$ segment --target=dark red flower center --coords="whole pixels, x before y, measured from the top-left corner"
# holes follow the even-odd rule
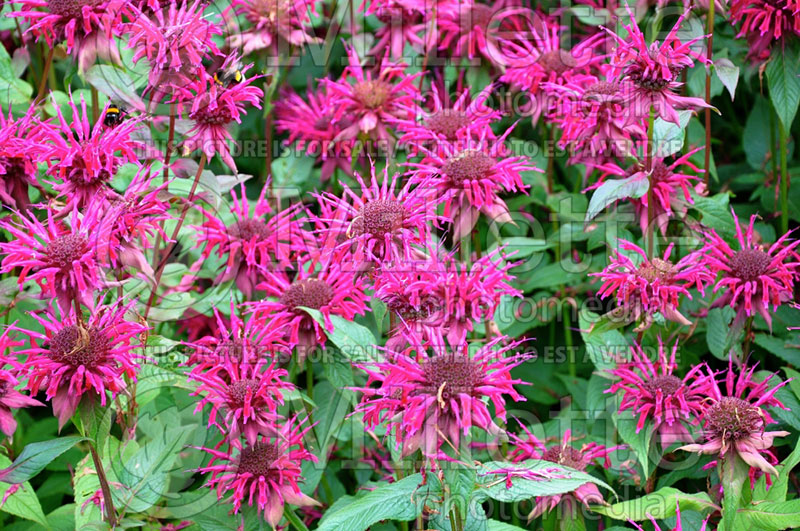
[[[53,14],[72,19],[80,18],[82,15],[82,8],[85,6],[93,7],[99,5],[102,0],[47,0],[47,7],[49,12]]]
[[[72,269],[74,263],[81,260],[89,249],[87,238],[80,234],[65,234],[54,239],[48,243],[44,253],[51,267],[59,267],[63,273]]]
[[[470,119],[466,112],[453,109],[442,109],[429,117],[426,121],[426,126],[435,133],[442,135],[449,139],[455,139],[457,133],[460,129],[469,125]]]
[[[367,203],[362,207],[358,216],[353,220],[351,232],[355,234],[369,234],[375,237],[383,237],[385,234],[394,232],[402,227],[405,214],[405,209],[401,203],[395,200],[375,200]]]
[[[643,262],[639,267],[637,271],[638,275],[651,283],[657,280],[664,282],[669,280],[672,276],[674,268],[673,264],[671,262],[658,258],[654,258],[649,261]]]
[[[732,275],[746,282],[754,281],[767,272],[772,259],[766,252],[756,249],[744,249],[735,253],[731,258],[729,264]]]
[[[378,109],[388,100],[391,93],[391,85],[385,81],[379,80],[366,80],[356,83],[353,88],[356,99],[365,107],[369,109]]]
[[[560,76],[578,64],[572,54],[567,51],[558,49],[560,50],[552,50],[544,52],[537,60],[537,64],[541,66],[548,72],[553,72]]]
[[[580,471],[584,471],[587,465],[582,453],[578,450],[570,446],[554,446],[547,449],[543,454],[542,459],[548,461],[566,466]]]
[[[426,392],[440,396],[445,403],[459,394],[472,395],[476,386],[480,383],[482,377],[481,370],[475,362],[465,355],[447,354],[428,359],[423,364],[423,372],[428,386]]]
[[[237,474],[251,474],[255,477],[263,477],[268,476],[273,469],[272,465],[282,454],[281,450],[274,444],[267,442],[258,442],[253,445],[246,447],[241,451],[238,463]]]
[[[246,397],[247,391],[250,390],[254,396],[259,387],[259,381],[255,379],[244,379],[232,383],[228,385],[228,394],[231,402],[235,405],[243,405]]]
[[[723,397],[720,401],[710,407],[706,414],[707,428],[713,437],[729,441],[735,441],[746,437],[752,434],[761,432],[763,428],[763,420],[760,408],[753,406],[749,403],[739,398],[733,397]]]
[[[402,317],[403,321],[411,322],[425,320],[438,311],[439,306],[432,296],[422,301],[418,307],[413,305],[399,297],[384,301],[388,309],[393,312]]]
[[[197,110],[191,113],[190,117],[199,124],[209,126],[223,125],[227,124],[233,120],[233,116],[227,105],[218,104],[213,108],[209,105],[200,106]],[[219,89],[223,91],[227,89]]]
[[[92,367],[107,356],[112,346],[112,340],[103,332],[95,328],[84,329],[74,325],[70,325],[61,329],[50,339],[48,349],[48,356],[51,360],[76,367],[81,366]]]
[[[493,168],[496,162],[494,159],[483,152],[478,150],[467,149],[448,159],[445,163],[442,172],[457,184],[469,180],[478,180],[486,178]]]
[[[642,383],[642,387],[649,392],[654,395],[660,390],[664,396],[673,395],[682,385],[682,381],[674,375],[659,375],[654,378],[648,379]]]
[[[83,156],[79,155],[75,157],[70,165],[65,171],[67,180],[74,184],[81,186],[98,186],[106,182],[110,181],[117,170],[119,164],[117,159],[111,155],[112,159],[110,169],[106,165],[108,159],[106,152],[99,155],[100,168],[89,170]]]
[[[585,94],[588,95],[593,95],[595,94],[600,95],[611,96],[616,95],[619,91],[619,87],[616,83],[612,82],[604,81],[599,81],[587,88]]]
[[[228,234],[233,238],[239,238],[248,241],[254,238],[259,239],[265,239],[271,234],[265,223],[259,220],[253,219],[244,219],[237,221],[228,227]]]
[[[300,306],[306,307],[314,309],[319,309],[327,304],[333,299],[334,293],[332,287],[322,280],[311,278],[296,281],[288,287],[281,297],[280,302],[289,308],[294,309]]]
[[[667,181],[671,174],[671,172],[663,161],[664,160],[654,160],[652,168],[651,181],[658,182],[662,182]]]

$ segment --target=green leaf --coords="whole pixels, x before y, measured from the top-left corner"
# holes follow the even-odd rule
[[[602,211],[617,200],[629,198],[639,198],[644,196],[647,192],[649,188],[649,181],[641,175],[635,175],[627,178],[608,180],[595,190],[589,203],[584,222],[588,223]]]
[[[18,77],[15,71],[12,60],[4,46],[0,46],[0,106],[4,112],[8,113],[8,108],[13,104],[27,103],[33,94],[33,87]]]
[[[36,494],[30,483],[25,482],[17,486],[18,490],[9,496],[4,503],[0,506],[0,510],[10,514],[36,522],[45,527],[49,527],[40,503]],[[13,486],[6,483],[0,483],[0,500],[4,497],[9,489],[14,488]],[[6,456],[0,455],[0,466],[7,467],[11,465],[10,461]]]
[[[694,198],[694,205],[691,207],[702,215],[702,224],[707,227],[716,231],[720,237],[727,241],[732,242],[735,238],[735,228],[734,221],[729,206],[729,196],[723,192],[710,197],[698,196]]]
[[[522,528],[509,524],[495,520],[487,520],[487,527],[488,531],[523,531]]]
[[[769,489],[766,488],[766,475],[762,475],[759,479],[753,491],[753,500],[756,501],[764,500],[774,502],[780,502],[785,501],[787,495],[789,478],[790,473],[800,462],[800,441],[792,453],[778,465],[775,467],[779,475],[775,478],[771,478],[773,482]]]
[[[169,475],[172,471],[172,467],[180,451],[184,450],[184,443],[194,427],[183,426],[165,430],[162,437],[152,440],[140,448],[128,459],[111,457],[110,461],[115,475],[122,485],[122,489],[115,489],[114,494],[121,507],[127,507],[130,512],[143,512],[151,507],[168,491]]]
[[[739,510],[737,522],[739,526],[738,529],[752,529],[752,528],[773,530],[794,529],[800,528],[800,498],[795,500],[784,502],[768,502],[755,505],[751,508],[746,508]]]
[[[762,170],[768,161],[768,154],[775,149],[770,146],[770,122],[767,117],[771,114],[772,109],[768,101],[763,97],[757,96],[746,121],[745,127],[742,138],[742,146],[744,150],[748,164],[755,170]],[[763,179],[763,174],[758,175]]]
[[[100,456],[103,457],[103,452],[105,444],[105,438],[109,435],[112,424],[112,420],[114,412],[111,407],[102,407],[92,401],[82,401],[79,407],[79,412],[83,429],[83,433],[92,441]]]
[[[731,97],[732,102],[734,100],[736,88],[738,83],[740,70],[738,66],[735,66],[731,60],[727,58],[721,58],[714,61],[714,71],[722,83],[727,89]]]
[[[733,531],[740,528],[738,511],[742,504],[743,487],[748,478],[749,466],[735,453],[730,453],[730,458],[721,460],[721,475],[720,480],[722,484],[724,494],[722,508],[722,519],[718,528],[724,531]]]
[[[406,521],[411,520],[420,514],[427,498],[439,496],[439,492],[431,492],[423,482],[421,474],[417,473],[392,483],[383,483],[373,490],[345,504],[335,511],[333,506],[325,514],[317,526],[317,531],[338,531],[344,529],[351,531],[363,531],[381,520],[393,520]],[[432,482],[429,474],[428,482]]]
[[[51,462],[78,443],[89,439],[79,436],[68,436],[46,441],[28,444],[16,459],[12,465],[0,471],[0,481],[15,484],[22,483],[32,478],[42,470]]]
[[[792,42],[788,42],[784,45],[773,47],[772,56],[766,67],[766,72],[771,101],[776,112],[784,127],[788,131],[792,125],[800,103],[800,79],[797,74],[800,70],[800,48]]]
[[[701,512],[711,512],[718,509],[706,493],[688,494],[671,487],[666,487],[637,499],[629,500],[606,506],[591,506],[593,511],[618,520],[631,520],[636,521],[649,520],[650,516],[656,519],[663,519],[676,515],[676,507],[680,506],[681,511],[690,510]]]
[[[612,419],[616,427],[620,437],[634,452],[642,468],[642,472],[645,480],[649,478],[653,471],[656,464],[650,458],[650,451],[652,435],[652,427],[649,422],[636,434],[636,426],[639,418],[633,415],[629,411],[612,414]]]
[[[796,366],[800,366],[800,349],[785,340],[775,336],[764,334],[757,334],[754,339],[755,343],[769,352],[779,357],[788,363]]]
[[[122,102],[140,111],[145,111],[145,105],[141,98],[136,94],[136,85],[124,69],[108,65],[97,64],[88,69],[85,75],[86,81],[93,86],[100,92],[104,94],[111,100],[117,102]]]
[[[677,112],[679,116],[679,125],[666,121],[661,118],[657,118],[654,123],[653,141],[656,147],[656,155],[659,157],[666,157],[680,151],[683,147],[685,136],[685,131],[693,112],[689,110],[682,110]]]
[[[711,353],[720,360],[728,360],[732,341],[729,324],[733,316],[733,310],[728,307],[723,308],[714,308],[708,311],[706,338],[707,344]]]
[[[318,310],[301,306],[297,307],[306,312],[325,329],[328,339],[336,345],[344,356],[353,361],[367,361],[376,360],[377,354],[375,347],[376,339],[370,329],[337,315],[330,315],[330,321],[334,328],[331,332],[326,325],[322,313]]]
[[[480,502],[488,498],[503,502],[515,502],[529,499],[538,496],[545,496],[559,494],[572,491],[587,483],[594,483],[612,491],[611,487],[601,480],[589,474],[547,461],[530,459],[519,463],[492,461],[483,464],[478,471],[478,486],[475,496]],[[518,471],[514,474],[524,474],[525,476],[511,475],[511,488],[506,487],[507,470]]]

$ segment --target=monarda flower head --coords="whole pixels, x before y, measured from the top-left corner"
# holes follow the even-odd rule
[[[287,145],[295,142],[298,150],[303,150],[310,156],[315,156],[322,161],[321,180],[328,180],[337,168],[346,174],[351,174],[351,160],[347,153],[352,153],[352,141],[340,141],[336,140],[343,131],[353,123],[347,114],[336,118],[337,110],[336,99],[326,83],[322,82],[315,89],[309,88],[305,99],[288,88],[284,89],[274,108],[276,130],[288,133]]]
[[[718,455],[721,460],[739,457],[750,466],[777,477],[778,473],[772,464],[764,457],[772,446],[775,438],[791,435],[785,431],[765,431],[766,424],[776,422],[765,408],[776,407],[787,409],[775,396],[776,392],[790,381],[788,380],[774,385],[769,382],[776,376],[771,374],[762,380],[754,379],[755,366],[750,367],[744,366],[735,372],[732,359],[724,376],[724,391],[720,386],[720,382],[710,373],[706,392],[710,399],[702,418],[705,443],[699,444],[691,444],[681,447],[682,450],[703,454]]]
[[[375,32],[375,43],[369,52],[370,56],[379,57],[386,55],[395,60],[403,57],[406,45],[419,52],[430,48],[435,45],[436,32],[426,32],[427,28],[424,13],[417,6],[401,0],[372,1],[365,14],[374,14],[382,24]]]
[[[124,377],[135,381],[137,367],[135,350],[140,348],[140,336],[147,328],[141,324],[125,320],[125,314],[130,311],[132,304],[124,305],[118,304],[114,306],[97,306],[86,321],[73,311],[61,312],[60,316],[52,310],[44,317],[32,314],[44,329],[44,333],[19,329],[30,337],[30,348],[18,352],[27,355],[24,369],[29,375],[27,387],[34,395],[44,388],[47,400],[52,401],[53,410],[61,428],[73,416],[82,398],[99,399],[102,406],[106,405],[109,393],[113,399],[125,386]]]
[[[285,380],[288,376],[287,371],[276,367],[277,358],[271,358],[262,354],[260,347],[256,344],[241,350],[241,359],[230,357],[221,363],[210,367],[204,364],[196,366],[189,375],[189,379],[198,382],[198,389],[192,394],[201,396],[194,412],[201,412],[206,404],[211,404],[208,427],[215,425],[233,446],[241,446],[240,438],[243,434],[249,446],[256,445],[260,435],[275,435],[275,423],[278,418],[277,407],[283,404],[283,392],[294,388],[293,384]]]
[[[512,462],[519,462],[531,459],[539,459],[551,462],[583,472],[591,465],[602,459],[604,468],[611,468],[609,454],[622,447],[608,447],[592,442],[583,445],[579,448],[574,447],[572,435],[570,430],[566,430],[561,440],[555,444],[547,446],[536,438],[528,429],[523,426],[524,437],[511,434],[511,441],[514,446],[510,456]],[[536,498],[536,506],[527,518],[531,520],[552,511],[561,503],[564,510],[563,519],[571,519],[578,509],[576,501],[587,507],[591,504],[603,503],[603,497],[595,483],[585,483],[571,492],[549,496],[540,496]]]
[[[48,165],[47,174],[56,179],[52,187],[67,200],[65,210],[69,210],[73,207],[84,208],[92,199],[113,193],[108,187],[120,166],[126,163],[140,164],[137,150],[144,148],[143,144],[132,139],[133,134],[140,128],[138,120],[128,120],[110,129],[103,124],[103,116],[94,125],[90,124],[85,100],[81,95],[79,107],[70,97],[69,106],[72,116],[64,117],[58,104],[54,102],[57,115],[56,121],[41,127],[42,152],[41,157]]]
[[[670,259],[673,249],[672,244],[667,248],[663,256],[648,259],[645,251],[631,242],[619,239],[619,250],[614,250],[608,265],[602,272],[589,274],[600,278],[603,282],[597,293],[603,299],[614,295],[618,304],[618,310],[627,320],[639,322],[636,330],[643,330],[649,327],[652,323],[654,313],[660,313],[665,319],[685,325],[692,324],[679,312],[680,296],[692,297],[688,290],[695,286],[703,295],[705,286],[713,280],[713,276],[702,261],[702,251],[691,252],[674,263]]]
[[[165,200],[167,182],[151,187],[151,174],[149,169],[142,169],[134,177],[121,195],[95,198],[87,208],[88,211],[97,210],[101,226],[98,230],[97,257],[102,264],[117,268],[129,267],[139,271],[150,281],[154,283],[154,272],[144,253],[145,249],[152,247],[152,237],[158,233],[164,242],[168,238],[162,227],[162,222],[167,219],[168,204]]]
[[[526,158],[509,154],[503,143],[514,128],[512,127],[496,140],[489,138],[485,130],[479,140],[470,140],[461,144],[440,143],[435,151],[421,148],[425,156],[420,163],[406,163],[412,169],[411,181],[424,189],[433,189],[444,204],[444,216],[453,220],[453,238],[457,241],[471,233],[481,213],[487,216],[489,222],[503,223],[512,221],[506,203],[498,196],[502,192],[515,192],[524,190],[529,187],[522,181],[522,171],[538,171]]]
[[[317,462],[317,458],[305,448],[303,438],[311,426],[304,426],[295,417],[277,427],[275,436],[260,436],[254,444],[248,444],[233,453],[204,448],[199,448],[212,456],[209,465],[198,468],[198,472],[212,474],[206,485],[214,489],[219,500],[233,503],[232,513],[239,513],[243,503],[256,508],[274,529],[282,519],[285,504],[301,506],[320,505],[317,501],[302,493],[299,484],[302,480],[301,467],[305,461]]]
[[[37,179],[37,166],[42,150],[36,139],[40,126],[34,120],[36,109],[32,104],[27,113],[16,120],[9,109],[7,117],[0,107],[0,202],[21,212],[25,212],[30,207],[29,188],[39,186]]]
[[[74,301],[88,307],[93,307],[92,293],[103,283],[102,272],[96,258],[95,250],[101,233],[97,230],[100,221],[94,217],[95,211],[88,211],[83,217],[74,209],[68,220],[56,220],[50,209],[46,226],[33,216],[19,215],[18,221],[8,220],[0,221],[0,226],[13,235],[12,241],[0,243],[0,252],[4,255],[0,269],[1,273],[7,273],[18,267],[22,268],[18,280],[20,287],[29,279],[33,280],[40,286],[43,298],[55,298],[62,311],[68,313]]]
[[[286,53],[291,47],[301,47],[306,44],[320,41],[312,34],[311,15],[316,15],[314,0],[233,0],[229,9],[249,22],[250,26],[232,34],[228,39],[231,47],[235,49],[241,49],[243,54],[247,55],[253,51],[268,49],[273,56],[282,52]]]
[[[22,367],[13,354],[9,355],[12,348],[25,345],[23,341],[14,340],[10,335],[11,328],[6,328],[0,335],[0,432],[9,437],[13,436],[17,426],[17,422],[14,417],[13,410],[32,406],[43,406],[41,402],[19,392],[17,388],[20,384],[19,378]]]
[[[176,88],[189,82],[206,57],[222,55],[213,38],[222,34],[222,28],[205,13],[206,3],[196,0],[191,3],[185,0],[165,2],[164,8],[139,12],[125,27],[128,38],[128,48],[134,49],[133,64],[145,58],[149,65],[148,82],[145,92],[154,104],[161,102],[165,97],[174,95]]]
[[[260,109],[264,91],[252,85],[256,77],[245,77],[239,82],[224,82],[202,68],[199,68],[192,82],[179,88],[180,93],[179,97],[189,108],[188,115],[193,125],[186,135],[184,146],[190,150],[200,149],[209,160],[217,153],[227,166],[236,172],[236,166],[228,146],[234,142],[227,128],[231,122],[240,123],[247,103]],[[238,62],[238,58],[233,55],[226,57],[220,71],[230,70]],[[246,74],[251,64],[241,69],[242,77]]]
[[[706,36],[701,36],[682,43],[678,36],[680,27],[689,12],[682,14],[669,33],[661,43],[657,42],[648,45],[644,35],[640,29],[630,7],[626,6],[630,16],[630,24],[624,27],[628,35],[625,40],[613,32],[605,30],[619,45],[612,60],[613,74],[610,79],[626,83],[623,92],[626,103],[627,123],[635,123],[650,115],[652,108],[663,120],[677,124],[681,123],[676,109],[694,109],[710,107],[703,99],[682,96],[676,91],[683,85],[678,80],[683,69],[693,66],[695,59],[707,64],[708,61],[700,51],[694,49],[695,45]]]
[[[342,268],[337,263],[325,264],[318,270],[300,268],[292,280],[284,273],[271,272],[267,273],[268,280],[256,287],[265,291],[269,298],[253,303],[252,307],[257,322],[261,324],[265,333],[273,334],[277,329],[284,336],[291,347],[300,347],[298,351],[300,359],[304,359],[306,351],[319,344],[324,345],[327,340],[326,331],[330,332],[334,328],[330,316],[337,315],[351,321],[357,315],[363,315],[366,309],[366,299],[364,281],[362,276]],[[310,308],[319,311],[323,318],[324,326],[319,323],[301,308]]]
[[[648,172],[644,164],[636,162],[625,171],[614,163],[609,163],[595,166],[604,173],[599,181],[586,189],[595,189],[603,183],[606,176],[610,174],[633,180],[648,180],[654,196],[653,220],[651,222],[648,208],[649,194],[639,198],[628,198],[633,205],[640,222],[642,233],[646,232],[648,224],[652,222],[665,235],[669,220],[679,215],[685,215],[688,207],[694,203],[691,194],[691,189],[697,189],[700,179],[697,175],[683,172],[679,169],[684,166],[696,174],[704,172],[692,163],[690,158],[703,148],[693,149],[670,163],[659,157],[652,157],[652,169]]]
[[[657,434],[664,450],[675,442],[688,442],[692,440],[683,422],[695,423],[705,410],[707,394],[708,376],[702,373],[702,365],[694,365],[682,379],[672,373],[677,368],[676,359],[678,340],[674,344],[668,359],[660,335],[658,341],[658,358],[653,361],[638,343],[631,346],[631,359],[620,362],[617,367],[609,371],[611,376],[618,379],[605,393],[622,393],[619,411],[631,410],[638,418],[636,429],[637,434],[642,430],[649,419],[653,422],[652,430]]]
[[[406,268],[401,264],[389,264],[381,268],[375,276],[375,296],[382,300],[390,311],[398,317],[398,326],[393,332],[392,344],[419,341],[441,342],[444,337],[453,347],[462,345],[468,333],[474,330],[474,323],[491,318],[504,295],[521,296],[521,292],[511,286],[512,276],[509,271],[515,264],[506,260],[507,256],[503,256],[502,249],[498,249],[468,264],[456,260],[453,254],[438,256],[436,249],[429,249],[429,259]]]
[[[453,102],[442,84],[434,83],[428,105],[420,105],[413,116],[395,123],[398,130],[402,135],[398,141],[415,149],[421,146],[434,150],[439,142],[453,143],[471,138],[476,140],[495,137],[490,125],[499,120],[502,115],[500,111],[493,109],[486,104],[486,100],[491,96],[492,86],[487,87],[472,98],[468,89],[463,89]]]
[[[20,0],[14,3],[21,5],[21,10],[10,13],[11,17],[20,17],[31,24],[27,31],[32,33],[38,38],[43,37],[51,49],[66,40],[67,50],[77,57],[79,69],[84,73],[94,64],[98,56],[107,61],[122,64],[116,40],[121,33],[123,15],[133,19],[135,15],[131,9],[131,3],[123,0]]]
[[[419,92],[414,80],[421,74],[408,75],[404,72],[406,65],[383,61],[374,73],[364,68],[356,52],[351,46],[347,50],[349,63],[341,79],[335,81],[324,79],[330,93],[336,98],[336,109],[335,120],[347,117],[352,123],[338,134],[336,140],[344,140],[357,138],[362,134],[384,142],[392,142],[392,136],[388,128],[397,120],[407,118]]]
[[[771,328],[772,321],[769,306],[774,311],[782,304],[790,300],[793,294],[795,279],[800,261],[796,249],[800,240],[789,241],[790,232],[785,234],[770,246],[759,243],[760,239],[754,231],[755,215],[751,216],[747,230],[743,232],[736,214],[732,211],[735,224],[739,250],[735,250],[712,229],[706,236],[708,243],[708,252],[704,259],[705,265],[715,274],[722,274],[713,291],[723,291],[723,295],[714,301],[712,308],[729,306],[737,311],[732,327],[740,329],[747,317],[759,314]]]
[[[511,377],[510,370],[525,361],[529,357],[521,353],[506,358],[506,353],[520,346],[520,341],[501,346],[508,338],[497,337],[470,355],[466,347],[451,351],[442,344],[430,344],[431,352],[427,353],[427,346],[419,345],[413,346],[400,353],[387,352],[386,361],[362,367],[369,376],[366,388],[359,389],[364,395],[357,411],[363,412],[365,424],[372,429],[385,421],[389,431],[393,432],[404,457],[421,449],[424,456],[431,459],[444,457],[443,447],[460,451],[461,435],[467,436],[471,427],[481,428],[494,438],[504,433],[493,419],[506,420],[505,403],[506,397],[516,401],[526,400],[513,387],[524,382]],[[495,408],[491,414],[487,406],[490,401]],[[378,388],[370,387],[377,382]]]
[[[269,187],[264,185],[254,208],[246,197],[244,184],[237,195],[235,190],[231,190],[233,221],[227,223],[211,212],[206,212],[206,222],[196,229],[196,247],[203,247],[202,257],[207,258],[214,254],[225,259],[224,269],[213,282],[217,285],[234,279],[236,286],[248,299],[252,298],[256,286],[266,280],[266,271],[273,269],[283,270],[289,268],[302,245],[303,229],[295,218],[297,208],[293,207],[274,213],[265,194]]]
[[[735,24],[742,23],[737,37],[746,37],[749,45],[747,57],[754,62],[763,62],[769,59],[771,49],[777,42],[787,46],[787,40],[800,38],[800,0],[731,0],[730,4],[731,22]]]
[[[321,236],[331,244],[350,250],[355,268],[365,262],[381,264],[390,261],[399,264],[420,256],[420,248],[426,247],[432,227],[439,227],[442,220],[436,213],[436,203],[424,190],[417,188],[412,191],[410,180],[398,189],[398,185],[401,175],[396,173],[390,178],[388,174],[388,168],[384,168],[382,177],[379,181],[372,164],[369,182],[365,182],[359,173],[354,174],[360,188],[352,189],[344,183],[342,197],[326,192],[316,195],[322,207],[321,221],[327,226],[326,234]]]

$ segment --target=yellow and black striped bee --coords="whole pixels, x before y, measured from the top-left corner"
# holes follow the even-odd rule
[[[104,125],[108,127],[114,127],[118,125],[122,122],[124,118],[127,113],[125,108],[119,104],[110,103],[106,110],[106,113],[103,120]]]
[[[233,67],[222,71],[215,72],[213,78],[216,83],[221,86],[226,87],[231,85],[240,83],[246,79],[237,65]]]

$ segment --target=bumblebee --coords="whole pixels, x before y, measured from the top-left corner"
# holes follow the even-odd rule
[[[246,79],[239,68],[234,68],[228,70],[215,72],[213,78],[216,83],[221,86],[228,86],[240,83]]]
[[[120,124],[123,120],[126,113],[125,109],[120,105],[115,104],[111,103],[107,108],[103,121],[104,125],[108,127],[114,127]]]

